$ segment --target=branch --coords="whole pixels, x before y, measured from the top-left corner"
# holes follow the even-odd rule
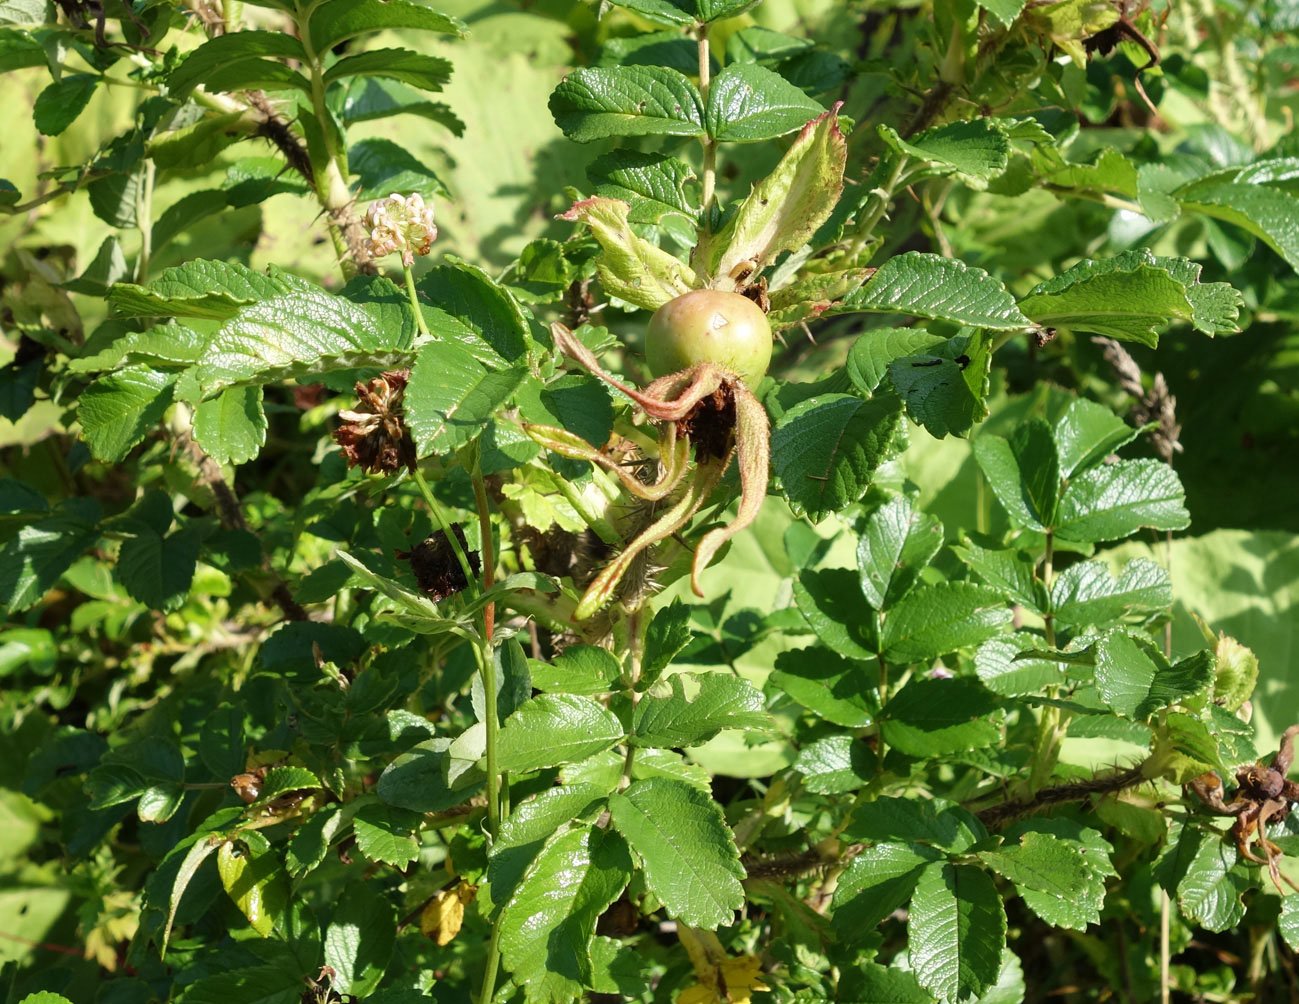
[[[975,815],[986,826],[994,826],[1016,817],[1035,813],[1052,805],[1068,802],[1083,801],[1097,794],[1107,794],[1138,785],[1146,779],[1143,773],[1146,761],[1126,769],[1095,777],[1089,780],[1069,783],[1039,790],[1035,795],[1028,799],[1007,801],[978,811]]]

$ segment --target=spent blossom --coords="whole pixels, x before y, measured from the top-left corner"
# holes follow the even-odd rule
[[[365,218],[370,233],[369,250],[372,257],[379,258],[400,251],[404,266],[411,267],[416,255],[427,255],[437,234],[432,205],[427,205],[418,193],[405,198],[396,193],[371,203]]]

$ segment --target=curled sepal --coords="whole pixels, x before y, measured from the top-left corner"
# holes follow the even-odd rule
[[[741,480],[741,498],[736,517],[729,525],[712,530],[706,534],[697,546],[692,566],[691,583],[693,591],[700,597],[704,595],[699,583],[699,576],[722,546],[734,535],[754,522],[765,499],[769,480],[770,446],[770,433],[768,416],[763,406],[745,386],[737,381],[732,387],[736,416],[736,448]]]
[[[591,583],[575,611],[573,619],[579,621],[588,619],[610,600],[622,579],[637,557],[648,548],[670,537],[684,528],[704,504],[720,482],[730,459],[728,455],[723,458],[715,458],[699,463],[694,476],[687,484],[686,490],[675,504],[627,545],[624,549]]]
[[[651,484],[642,483],[627,467],[593,447],[578,435],[556,427],[523,423],[523,432],[544,448],[568,458],[595,463],[614,473],[629,492],[643,499],[655,501],[665,498],[680,482],[686,471],[689,458],[689,442],[676,436],[674,426],[666,432],[660,444],[660,457],[661,471],[658,480]]]
[[[693,288],[692,276],[689,268],[677,258],[637,235],[628,221],[630,205],[618,199],[594,197],[577,202],[559,218],[585,223],[603,249],[596,266],[605,290],[627,302],[652,311]]]

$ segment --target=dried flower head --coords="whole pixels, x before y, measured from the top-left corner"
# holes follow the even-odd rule
[[[414,443],[401,415],[404,393],[409,377],[409,370],[387,371],[365,384],[358,382],[355,387],[359,402],[357,410],[342,410],[339,414],[344,423],[334,432],[334,437],[341,447],[350,467],[359,465],[369,473],[392,472],[404,466],[411,470],[417,465]]]
[[[431,536],[417,544],[409,551],[396,551],[397,558],[410,561],[412,571],[421,590],[437,603],[466,588],[468,584],[465,575],[449,539],[444,531],[438,529]],[[469,562],[471,571],[476,575],[481,571],[480,559],[477,552],[469,550],[463,529],[459,524],[453,525],[452,530]]]
[[[369,250],[372,257],[379,258],[400,251],[404,266],[411,266],[416,255],[423,256],[428,254],[437,235],[433,207],[426,204],[418,193],[408,197],[392,194],[387,198],[373,202],[367,211],[366,222],[370,232]]]

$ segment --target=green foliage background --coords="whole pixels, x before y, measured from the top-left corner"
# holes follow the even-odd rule
[[[1259,682],[1253,696],[1253,743],[1260,753],[1275,749],[1282,730],[1299,720],[1299,690],[1289,686],[1299,629],[1299,368],[1295,367],[1298,280],[1292,231],[1287,260],[1244,231],[1187,210],[1176,221],[1150,228],[1137,214],[1105,200],[1108,181],[1002,193],[987,190],[987,179],[920,179],[913,192],[898,194],[880,228],[885,239],[872,264],[914,250],[942,253],[991,272],[1017,299],[1084,258],[1109,259],[1136,246],[1205,266],[1202,281],[1231,283],[1245,298],[1241,333],[1208,338],[1175,320],[1155,345],[1125,345],[1145,373],[1162,372],[1175,398],[1184,451],[1176,457],[1192,522],[1166,549],[1161,534],[1145,530],[1096,554],[1116,575],[1134,557],[1169,563],[1172,653],[1187,658],[1205,646],[1197,618],[1239,640],[1259,657]],[[839,794],[844,772],[865,783],[864,767],[832,756],[844,734],[816,713],[800,712],[773,672],[806,646],[809,633],[765,626],[757,636],[744,636],[752,612],[788,612],[802,618],[809,606],[798,601],[802,571],[857,567],[856,533],[888,494],[905,490],[918,510],[940,521],[946,544],[957,544],[970,533],[1000,538],[1019,531],[980,473],[973,443],[989,435],[1010,438],[1026,421],[1062,411],[1067,391],[1101,402],[1122,415],[1131,403],[1086,333],[1066,332],[1056,342],[1031,350],[1023,337],[999,347],[986,398],[989,416],[970,437],[937,437],[909,422],[907,449],[879,476],[869,498],[849,500],[844,520],[810,526],[770,498],[755,526],[734,541],[723,561],[703,572],[705,602],[698,604],[678,577],[653,606],[662,612],[679,598],[692,602],[691,643],[675,658],[674,673],[700,672],[702,680],[723,664],[764,692],[788,731],[781,739],[734,729],[691,748],[688,766],[713,774],[716,800],[700,795],[692,824],[717,839],[701,847],[730,847],[730,835],[776,785],[825,774],[819,794]],[[0,961],[16,963],[7,972],[13,996],[41,988],[109,1003],[150,997],[166,981],[160,966],[96,992],[100,969],[58,957],[32,943],[76,944],[103,966],[138,965],[149,947],[142,936],[128,956],[136,898],[158,861],[186,829],[172,825],[166,840],[140,837],[139,853],[77,852],[87,858],[77,871],[65,871],[60,858],[75,835],[57,810],[19,793],[54,720],[84,722],[92,732],[148,724],[152,702],[165,697],[165,673],[186,673],[186,648],[235,649],[228,670],[242,681],[255,656],[255,646],[229,634],[227,614],[257,603],[235,572],[201,570],[184,603],[145,616],[137,609],[122,631],[147,633],[148,617],[173,648],[134,665],[99,663],[94,656],[31,650],[23,630],[51,626],[65,613],[17,613],[0,641],[0,675],[15,684],[5,718],[18,726],[0,737]],[[558,219],[578,195],[590,194],[587,167],[603,153],[629,145],[613,138],[582,144],[566,139],[551,114],[549,96],[567,71],[597,62],[611,41],[655,26],[623,8],[549,0],[532,4],[454,2],[440,5],[469,28],[466,38],[383,32],[365,46],[399,45],[451,60],[452,79],[437,96],[465,123],[462,135],[412,116],[354,125],[347,141],[394,140],[416,160],[437,204],[438,239],[434,258],[452,253],[498,279],[515,276],[517,259],[539,237],[565,242],[576,233],[572,223]],[[1293,195],[1299,143],[1286,125],[1299,107],[1293,84],[1295,12],[1280,6],[1170,6],[1163,30],[1168,43],[1163,68],[1144,77],[1162,119],[1155,129],[1134,94],[1132,72],[1143,54],[1131,43],[1083,68],[1059,60],[1058,87],[1028,96],[1066,119],[1077,109],[1087,126],[1069,146],[1068,161],[1078,165],[1110,146],[1146,166],[1183,159],[1218,168],[1271,158],[1288,170],[1276,187]],[[769,0],[740,17],[720,23],[713,38],[714,54],[742,27],[763,27],[812,41],[843,61],[844,83],[819,99],[841,95],[856,121],[848,143],[851,185],[865,188],[872,179],[865,170],[882,151],[877,123],[901,127],[931,82],[935,59],[927,12],[878,4]],[[347,479],[336,456],[328,460],[325,413],[308,413],[301,421],[281,387],[267,391],[272,439],[261,459],[239,469],[238,480],[249,518],[295,588],[324,601],[332,592],[333,544],[353,542],[352,501],[330,493]],[[1142,825],[1125,820],[1114,863],[1123,870],[1110,881],[1109,911],[1139,918],[1145,940],[1128,1000],[1153,999],[1150,947],[1158,939],[1152,911],[1159,870],[1198,864],[1170,883],[1186,896],[1174,941],[1181,950],[1191,938],[1192,921],[1227,938],[1242,921],[1244,892],[1257,927],[1269,929],[1279,914],[1285,936],[1265,949],[1292,960],[1284,941],[1295,940],[1290,897],[1282,907],[1257,871],[1237,862],[1230,844],[1200,834],[1171,836],[1155,864],[1133,833]],[[148,276],[195,258],[239,262],[259,271],[276,267],[336,290],[343,284],[315,202],[295,191],[204,217],[154,253]],[[53,167],[88,163],[103,144],[130,126],[138,96],[129,87],[100,86],[73,126],[55,137],[34,128],[31,109],[50,80],[44,67],[9,70],[0,81],[0,174],[28,199]],[[342,902],[337,922],[391,924],[396,876],[411,861],[431,875],[453,858],[462,874],[481,879],[491,867],[481,832],[469,828],[430,852],[430,841],[415,853],[412,806],[382,804],[383,819],[360,814],[357,838],[387,885],[329,877],[314,889]],[[48,261],[59,280],[85,271],[106,238],[118,233],[94,213],[84,189],[30,212],[0,216],[5,289],[18,296]],[[941,846],[952,862],[925,872],[911,902],[918,929],[929,915],[924,903],[944,904],[944,882],[969,884],[956,899],[965,911],[958,928],[985,931],[1007,922],[991,874],[1019,882],[1015,855],[1030,856],[1045,832],[1070,848],[1087,848],[1092,831],[1008,831],[1008,842],[996,848],[965,834]],[[590,897],[614,899],[637,846],[633,798],[644,800],[649,819],[672,801],[643,777],[631,795],[610,795],[609,808],[615,826],[562,831],[544,853],[571,860],[582,853],[615,878],[594,879]],[[821,919],[773,884],[747,891],[774,918],[795,948],[778,959],[789,982],[755,998],[804,1002],[828,1000],[830,966],[807,946],[819,944]],[[15,422],[0,419],[4,472],[50,498],[66,493],[50,451],[64,449],[68,403],[41,399]],[[180,916],[184,931],[173,951],[193,988],[173,987],[169,999],[260,1000],[246,964],[221,987],[222,966],[201,954],[223,935],[208,918]],[[780,377],[791,381],[817,381],[842,369],[854,335],[870,326],[859,314],[813,324],[819,345],[802,342],[797,327],[777,364]],[[656,874],[649,859],[633,880],[635,892],[664,915],[707,929],[729,918],[736,887],[686,895]],[[1141,757],[1148,738],[1133,715],[1110,716],[1111,726],[1066,739],[1061,759],[1082,772]],[[867,809],[847,821],[849,838],[876,847],[912,848],[898,853],[928,855],[932,844],[906,826],[969,826],[956,810],[938,805],[923,822],[882,820],[892,796],[866,802],[880,808],[880,820]],[[152,196],[154,219],[242,159],[274,153],[263,139],[246,139],[221,150],[214,166],[167,176]],[[723,148],[720,188],[732,205],[778,165],[786,141]],[[789,825],[762,848],[777,857],[807,851],[803,830],[830,840],[831,816],[847,803],[799,794],[787,810]],[[1023,999],[1016,992],[1018,964],[995,954],[974,964],[986,977],[955,976],[943,998],[989,1001]],[[945,749],[925,761],[933,776],[894,767],[896,790],[950,798],[954,803],[989,793],[955,777]],[[451,974],[443,984],[465,994],[480,975],[489,904],[440,960]],[[105,611],[130,607],[110,563],[87,558],[69,572],[59,589],[95,600]],[[1085,997],[1098,1000],[1124,951],[1091,926],[1063,943],[1098,976]],[[146,470],[144,488],[178,490],[151,467],[161,459],[86,469],[109,500],[135,502],[136,487],[130,479]],[[501,922],[506,970],[536,969],[535,948],[521,934],[528,911],[543,912],[529,887]],[[1180,992],[1206,982],[1222,999],[1242,1000],[1247,978],[1258,973],[1208,964],[1173,975]],[[430,957],[408,947],[375,1000],[417,1000],[425,987],[412,974]],[[467,726],[463,696],[473,669],[464,658],[442,668],[455,684],[420,695],[429,707],[453,708]],[[674,994],[690,982],[690,968],[674,944],[652,944],[654,975]],[[606,311],[606,323],[632,348],[631,370],[646,314]],[[280,706],[265,679],[248,685],[266,737]],[[453,474],[436,487],[442,504],[473,511],[468,479]],[[953,551],[945,549],[923,575],[924,586],[967,575]],[[109,315],[98,295],[74,294],[74,301],[88,333]],[[1050,919],[1050,906],[1011,907],[1011,927],[1021,932]],[[350,985],[374,990],[384,969],[354,954]],[[763,950],[757,928],[743,927],[726,936],[735,955]],[[863,962],[861,971],[882,982],[870,985],[881,994],[890,979],[911,993],[910,976]],[[590,974],[555,975],[557,990],[528,990],[528,999],[561,998]],[[293,1000],[302,989],[283,964],[267,999]],[[393,508],[400,513],[401,531],[430,528],[410,496]],[[541,779],[524,780],[515,805],[549,785],[557,762],[539,760]],[[876,896],[867,864],[850,866],[843,883]],[[233,924],[243,953],[256,942],[232,906],[220,921]],[[62,674],[69,664],[86,673],[93,707]],[[970,652],[980,639],[958,639],[950,647],[969,651],[949,662],[970,677]],[[1197,876],[1216,874],[1218,901],[1189,888]],[[1089,895],[1119,873],[1079,871]],[[715,876],[734,870],[727,851],[699,866]],[[969,11],[962,4],[936,4],[941,27]],[[405,907],[433,890],[427,879],[401,891]],[[619,970],[608,957],[595,959],[610,994]],[[1145,437],[1123,451],[1123,458],[1155,457]],[[167,714],[184,715],[187,729],[199,719],[199,709],[165,704]],[[138,252],[138,233],[120,231],[128,260]],[[1180,696],[1193,704],[1214,694],[1205,684]],[[318,533],[300,535],[299,499]],[[792,406],[778,395],[809,393],[792,382],[767,399]],[[1015,538],[1040,558],[1040,537]],[[655,236],[665,247],[684,255],[665,230]],[[1290,828],[1279,837],[1288,852],[1299,843]],[[1243,940],[1218,942],[1228,954],[1246,947]],[[270,17],[265,8],[245,8],[249,20]],[[210,873],[193,898],[218,887]],[[0,21],[24,0],[0,3]],[[933,931],[910,930],[913,948]],[[1079,917],[1068,914],[1058,927],[1079,928]],[[345,612],[368,624],[369,607]],[[344,643],[325,660],[345,663]],[[1029,728],[1023,726],[1014,741],[1027,749]],[[1004,57],[1008,78],[1016,72],[1013,53]],[[317,444],[305,458],[295,443]],[[850,978],[838,987],[852,1000]]]

